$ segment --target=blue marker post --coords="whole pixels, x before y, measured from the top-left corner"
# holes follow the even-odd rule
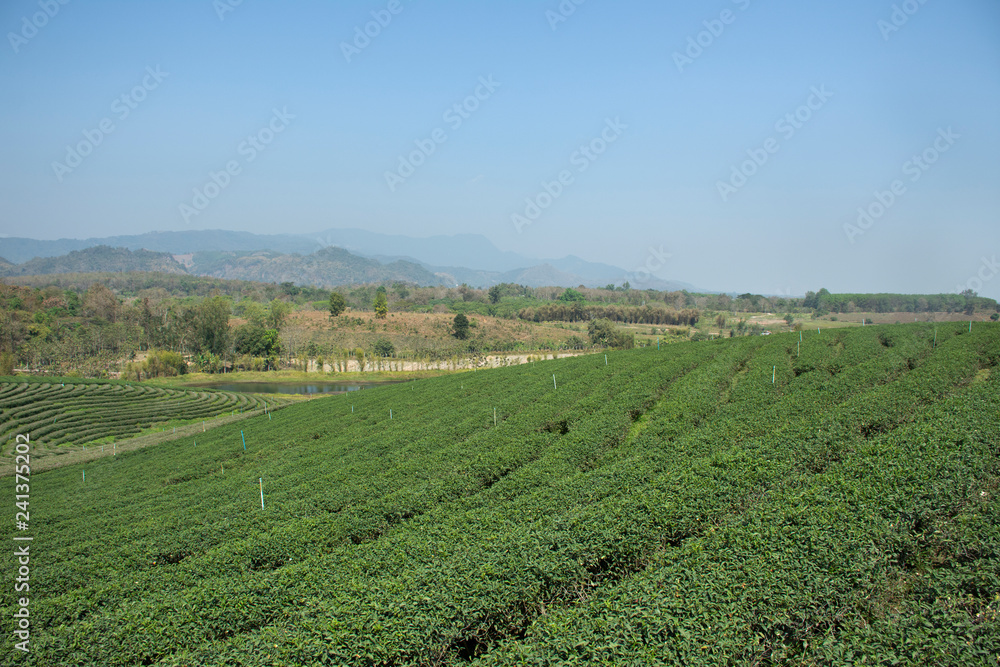
[[[242,430],[241,431],[241,437],[243,441],[243,448],[245,452],[246,450],[245,436]]]

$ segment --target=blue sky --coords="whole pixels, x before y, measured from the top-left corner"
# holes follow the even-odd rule
[[[861,1],[721,0],[700,3],[588,0],[490,3],[418,0],[277,3],[260,0],[95,1],[9,0],[0,5],[0,133],[0,234],[38,238],[85,237],[162,230],[209,229],[307,233],[346,226],[415,236],[480,232],[501,248],[541,258],[574,254],[714,289],[797,294],[824,286],[834,291],[953,292],[966,285],[1000,299],[1000,275],[991,267],[1000,250],[1000,5],[992,0]]]

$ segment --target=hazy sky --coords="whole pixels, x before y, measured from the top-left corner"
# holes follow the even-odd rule
[[[839,0],[716,0],[705,2],[570,0],[485,2],[416,0],[334,1],[196,0],[149,1],[7,0],[0,4],[0,147],[0,234],[48,239],[191,229],[302,232],[345,226],[417,236],[471,232],[484,234],[499,247],[541,258],[573,254],[715,289],[798,294],[824,286],[833,291],[955,292],[963,284],[1000,299],[1000,129],[1000,4],[993,0]],[[455,258],[455,264],[475,266],[475,258]]]

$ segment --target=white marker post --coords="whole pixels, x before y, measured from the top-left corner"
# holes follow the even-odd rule
[[[262,478],[259,478],[260,489],[261,505],[262,511],[264,508],[264,497],[262,487]]]
[[[606,353],[605,356],[606,367],[608,365],[608,361]]]
[[[555,389],[557,390],[556,379],[555,374],[553,374],[553,378],[554,388]]]
[[[776,376],[776,366],[773,366],[772,380],[772,384],[775,384]]]
[[[390,408],[390,419],[391,421],[393,417],[392,415],[392,411]]]
[[[494,424],[496,427],[497,423],[496,408],[494,408],[493,412],[494,420]]]

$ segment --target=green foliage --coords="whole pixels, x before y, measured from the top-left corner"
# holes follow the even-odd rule
[[[630,349],[634,346],[634,336],[618,329],[613,322],[607,319],[595,319],[588,322],[588,334],[591,342],[596,345],[615,348]]]
[[[961,294],[911,295],[885,293],[869,294],[833,294],[822,288],[818,293],[807,292],[802,304],[803,308],[812,309],[824,313],[872,312],[877,313],[902,312],[936,312],[972,314],[976,311],[994,309],[997,304],[996,300],[977,296],[970,290]]]
[[[14,365],[14,356],[10,351],[0,352],[0,376],[9,376],[13,375]]]
[[[797,357],[798,334],[748,337],[585,356],[383,387],[308,402],[199,434],[197,448],[180,441],[86,464],[86,481],[74,465],[32,476],[32,510],[44,519],[45,553],[32,573],[32,653],[19,661],[39,665],[568,665],[713,665],[994,664],[1000,649],[1000,497],[1000,389],[998,325],[964,323],[931,325],[882,326],[806,333]],[[0,570],[17,571],[16,555],[0,550]],[[14,381],[0,388],[0,399],[25,391]],[[14,483],[0,486],[3,501],[14,504]],[[10,618],[16,603],[8,598],[0,612]],[[19,397],[28,409],[42,397]]]
[[[187,373],[187,364],[182,356],[176,352],[166,351],[153,351],[140,363],[127,363],[124,374],[125,378],[132,380],[138,380],[181,375]]]
[[[286,301],[278,299],[273,299],[269,305],[266,323],[269,328],[280,331],[289,314],[292,310],[292,305]]]
[[[222,297],[214,297],[204,301],[198,308],[196,319],[196,341],[201,351],[221,356],[227,351],[231,340],[228,322],[231,310],[231,303]]]
[[[236,313],[246,320],[249,325],[261,328],[264,328],[267,323],[268,313],[267,309],[261,304],[254,301],[247,300],[237,305]]]
[[[97,441],[128,438],[157,424],[199,421],[233,412],[263,409],[264,401],[257,397],[205,389],[168,389],[125,382],[112,382],[66,378],[37,378],[26,377],[11,381],[0,380],[0,409],[6,417],[0,427],[0,442],[4,443],[3,456],[9,456],[16,434],[29,434],[35,445],[31,455],[58,454]],[[151,356],[143,367],[150,377],[177,374],[183,361],[174,353],[160,352]]]
[[[329,299],[329,309],[331,317],[337,317],[343,313],[346,309],[346,303],[343,295],[338,292],[331,292]]]
[[[489,301],[491,304],[495,304],[499,303],[502,297],[502,288],[498,285],[494,285],[489,289],[488,294]]]
[[[578,291],[572,288],[568,288],[559,296],[559,301],[572,303],[577,302],[582,303],[586,301],[586,297]]]
[[[453,333],[454,337],[460,340],[464,340],[468,338],[469,332],[470,324],[468,319],[464,313],[458,313],[453,320]]]
[[[258,325],[247,324],[238,327],[235,333],[234,350],[239,354],[275,359],[280,354],[281,348],[279,333],[276,329],[266,329]]]
[[[633,324],[680,325],[693,326],[699,321],[701,314],[697,309],[679,310],[649,305],[636,307],[616,305],[585,305],[580,302],[560,302],[522,309],[517,315],[521,319],[538,322],[553,321],[581,322],[596,319],[602,319]]]
[[[388,312],[388,303],[386,291],[384,287],[380,286],[376,292],[375,298],[373,302],[373,308],[377,319],[385,319]]]
[[[391,357],[395,352],[395,348],[392,342],[384,338],[379,338],[374,345],[374,352],[379,357]]]

